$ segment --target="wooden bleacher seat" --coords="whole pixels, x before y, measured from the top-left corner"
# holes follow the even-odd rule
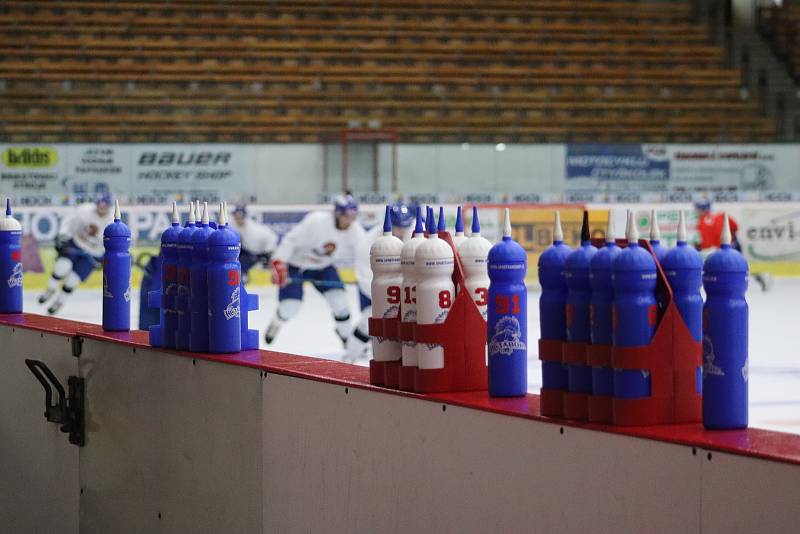
[[[693,22],[690,2],[619,1],[499,0],[491,3],[461,0],[329,0],[131,1],[111,2],[89,1],[6,0],[0,7],[0,135],[7,139],[81,141],[316,141],[345,127],[352,121],[376,121],[410,141],[511,139],[521,141],[613,140],[620,141],[728,141],[769,140],[774,137],[774,123],[759,116],[756,103],[739,98],[739,72],[721,67],[723,51],[709,41],[708,28]]]

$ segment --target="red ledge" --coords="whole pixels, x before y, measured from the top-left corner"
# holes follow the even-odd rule
[[[581,428],[671,443],[775,461],[800,465],[800,436],[754,428],[730,431],[707,431],[699,424],[665,425],[645,427],[622,427],[550,418],[540,415],[539,396],[530,394],[519,398],[492,398],[484,391],[428,394],[424,395],[369,385],[369,368],[334,361],[263,350],[245,351],[229,355],[184,352],[162,349],[155,349],[186,357],[255,368],[268,372],[401,396],[417,398],[435,402],[550,423],[566,427]],[[0,314],[0,324],[66,336],[80,335],[87,338],[119,343],[136,348],[152,348],[148,343],[148,334],[143,331],[119,332],[106,332],[96,325],[31,314]]]

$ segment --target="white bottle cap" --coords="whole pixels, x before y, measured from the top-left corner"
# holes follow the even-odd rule
[[[193,224],[195,221],[195,206],[193,200],[190,204],[189,210],[188,223]]]
[[[207,226],[209,222],[208,207],[207,201],[203,203],[202,218],[201,223]]]
[[[652,241],[660,241],[661,237],[660,230],[658,223],[657,217],[657,213],[655,209],[651,209],[651,216],[650,239]]]
[[[606,243],[615,243],[614,226],[614,222],[612,212],[610,209],[608,212],[608,219],[606,235]]]
[[[627,224],[626,237],[629,244],[637,244],[639,239],[638,231],[634,222],[633,213],[630,209],[628,212],[628,220]]]
[[[226,214],[225,206],[224,202],[220,202],[220,213],[218,223],[218,227],[220,228],[227,225],[228,224]]]
[[[510,212],[509,208],[505,208],[505,213],[504,230],[503,237],[510,239],[512,235],[511,228]]]
[[[114,221],[117,222],[121,220],[121,214],[119,205],[119,201],[120,200],[116,199],[115,200]]]
[[[177,205],[175,201],[173,201],[172,208],[172,223],[175,224],[175,223],[179,224],[180,222],[180,217],[178,212]]]
[[[557,242],[563,242],[563,231],[560,218],[560,212],[556,211],[554,216],[553,239],[554,243]]]
[[[687,235],[685,219],[684,211],[680,209],[679,214],[679,220],[677,234],[677,241],[680,242],[686,243],[687,239]]]

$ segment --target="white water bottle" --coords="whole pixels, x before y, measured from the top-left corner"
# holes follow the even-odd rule
[[[401,253],[401,260],[403,279],[402,288],[401,321],[405,323],[416,323],[417,317],[417,300],[416,296],[417,286],[415,260],[415,255],[418,248],[425,240],[421,211],[421,207],[417,206],[416,224],[412,238],[404,244]],[[402,366],[416,367],[418,363],[417,343],[412,340],[402,342]]]
[[[370,249],[370,263],[373,275],[371,286],[372,302],[372,318],[389,319],[398,318],[400,310],[402,277],[401,262],[401,252],[403,245],[401,240],[393,236],[390,216],[391,212],[391,207],[387,205],[386,210],[382,236],[376,239]],[[401,348],[399,342],[375,336],[372,340],[374,360],[383,362],[392,361],[399,361],[401,357]]]
[[[466,288],[477,306],[484,320],[487,320],[488,290],[489,282],[487,260],[492,244],[480,234],[480,225],[477,211],[477,207],[473,206],[472,232],[471,236],[458,246],[458,252],[464,271]]]
[[[455,296],[455,287],[452,281],[452,276],[454,269],[454,252],[450,245],[439,237],[431,222],[429,229],[430,235],[417,249],[415,256],[417,287],[417,323],[421,325],[443,323],[452,307]],[[444,347],[438,344],[418,343],[418,368],[423,369],[436,369],[444,367]],[[443,209],[440,207],[438,231],[445,231],[445,225]]]

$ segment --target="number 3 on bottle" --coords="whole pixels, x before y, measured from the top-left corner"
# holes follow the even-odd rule
[[[476,305],[483,306],[487,305],[488,301],[488,288],[478,288],[473,292],[480,297],[476,302]]]

